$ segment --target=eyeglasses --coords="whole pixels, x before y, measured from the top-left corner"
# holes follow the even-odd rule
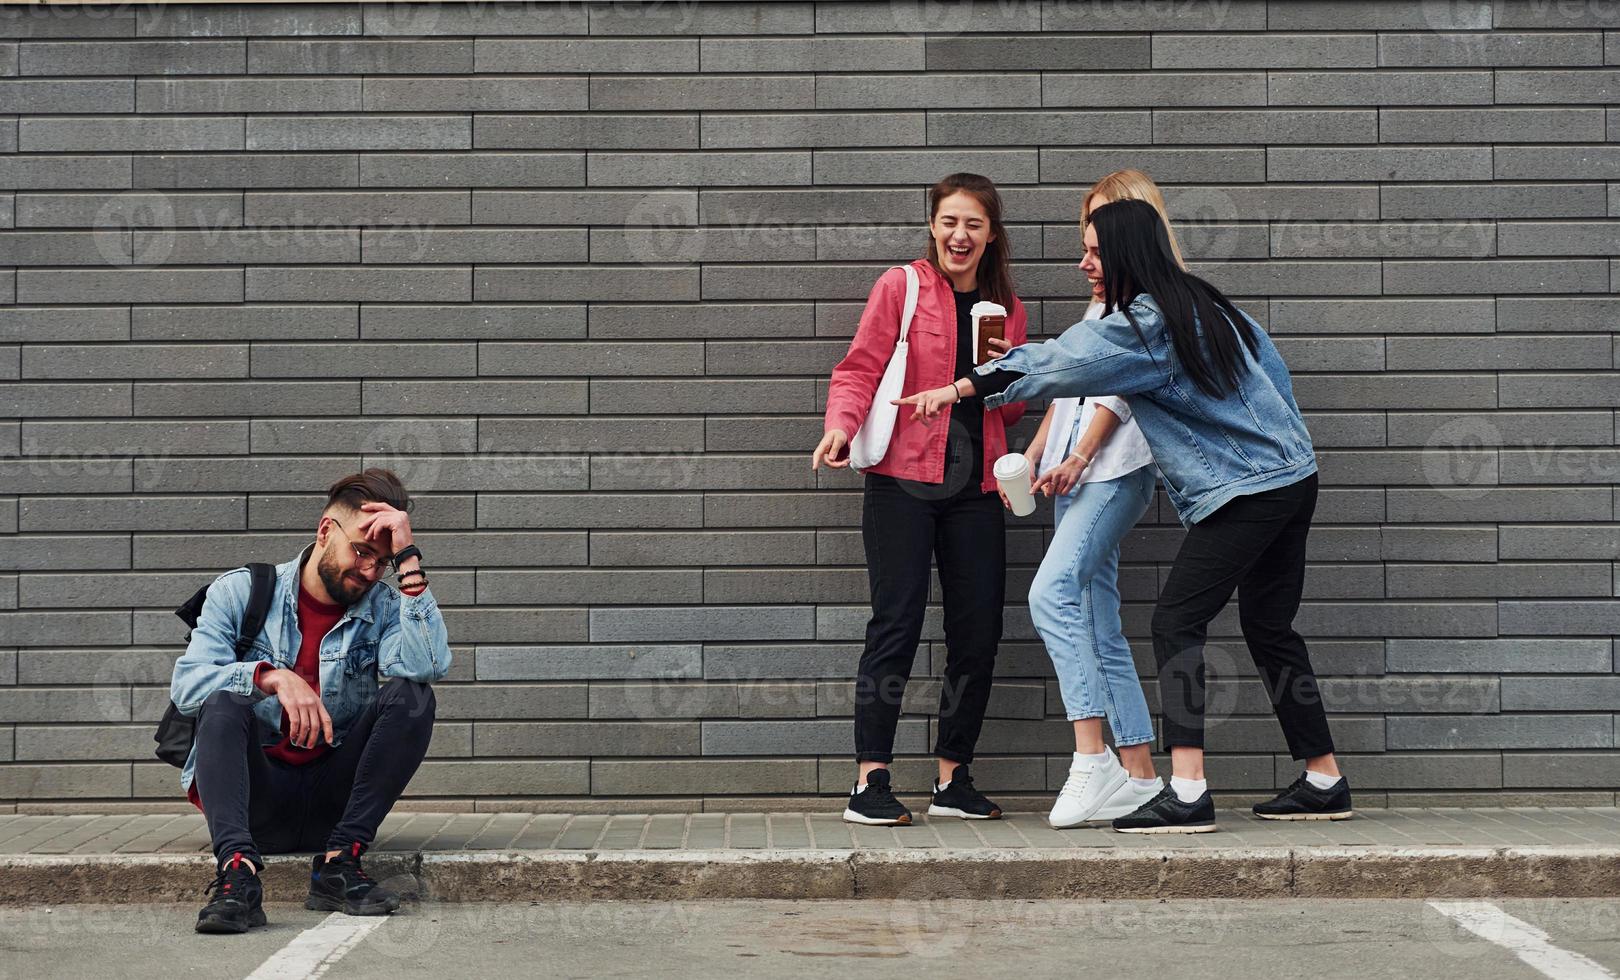
[[[343,534],[346,540],[348,540],[355,555],[357,567],[360,571],[368,572],[381,565],[385,568],[391,568],[393,564],[391,558],[381,556],[352,542],[348,533],[335,518],[328,518]]]

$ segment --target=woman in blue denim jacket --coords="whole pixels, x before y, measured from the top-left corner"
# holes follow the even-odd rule
[[[1021,346],[951,385],[898,400],[926,418],[962,397],[983,397],[988,409],[1006,401],[1108,393],[1125,398],[1152,451],[1187,534],[1156,606],[1151,626],[1163,711],[1163,741],[1172,756],[1172,784],[1134,813],[1114,820],[1114,829],[1137,833],[1202,832],[1215,829],[1214,809],[1203,775],[1204,647],[1208,625],[1237,590],[1242,630],[1294,758],[1306,761],[1306,772],[1276,799],[1254,807],[1258,816],[1274,819],[1342,819],[1352,815],[1349,788],[1334,760],[1332,739],[1305,643],[1292,626],[1302,594],[1306,542],[1317,494],[1316,459],[1284,363],[1266,333],[1216,288],[1176,264],[1164,224],[1149,203],[1125,199],[1096,207],[1086,230],[1084,270],[1104,282],[1104,317],[1075,324],[1055,340]]]

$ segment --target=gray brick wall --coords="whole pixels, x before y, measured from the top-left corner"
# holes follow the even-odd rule
[[[445,806],[662,810],[829,806],[850,780],[849,686],[867,615],[857,476],[808,470],[829,370],[846,345],[872,277],[922,247],[923,186],[953,168],[982,170],[1004,186],[1021,290],[1037,334],[1059,333],[1083,310],[1076,220],[1081,190],[1111,168],[1140,165],[1162,181],[1191,259],[1279,337],[1321,454],[1324,485],[1302,612],[1351,777],[1365,802],[1615,801],[1620,613],[1619,149],[1620,17],[1605,3],[1001,0],[681,3],[279,4],[0,8],[0,809],[176,800],[174,773],[148,754],[182,628],[167,611],[218,571],[246,560],[287,560],[308,537],[327,481],[367,463],[395,465],[422,497],[417,523],[458,653],[433,751],[410,793]],[[1033,805],[1060,784],[1070,742],[1051,668],[1021,601],[1050,530],[1048,509],[1011,524],[1008,623],[979,764],[982,786]],[[1259,795],[1294,776],[1229,610],[1213,628],[1211,775],[1223,792]],[[1124,546],[1124,617],[1155,702],[1145,627],[1181,532],[1163,497]],[[903,788],[922,789],[944,635],[931,608],[899,737]]]

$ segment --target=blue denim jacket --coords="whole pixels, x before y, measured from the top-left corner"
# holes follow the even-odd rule
[[[365,707],[376,697],[380,677],[400,677],[430,684],[445,677],[452,662],[446,628],[430,589],[412,598],[378,582],[347,610],[320,643],[319,694],[333,724],[334,745],[340,744]],[[233,651],[250,592],[250,573],[243,567],[221,575],[211,584],[185,653],[176,661],[171,682],[171,699],[182,714],[194,717],[208,696],[222,690],[260,699],[256,706],[261,744],[268,746],[280,741],[282,713],[278,698],[265,696],[252,682],[259,661],[292,670],[301,644],[297,613],[299,574],[314,545],[308,546],[298,558],[277,566],[275,591],[263,631],[239,663]],[[192,784],[196,758],[195,745],[180,775],[183,792]]]
[[[1184,527],[1198,522],[1233,498],[1294,484],[1318,470],[1312,442],[1295,400],[1287,368],[1268,335],[1256,325],[1258,360],[1239,345],[1247,368],[1234,391],[1221,398],[1203,393],[1180,368],[1162,314],[1151,296],[1142,293],[1130,305],[1147,343],[1145,347],[1122,310],[1098,320],[1080,321],[1051,341],[1017,347],[1002,357],[975,368],[975,378],[1006,370],[1023,375],[984,400],[987,409],[1005,402],[1069,396],[1119,395],[1125,398],[1150,447]]]

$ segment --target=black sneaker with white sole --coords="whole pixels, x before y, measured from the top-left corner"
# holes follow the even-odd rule
[[[878,826],[909,825],[913,822],[911,813],[892,793],[890,785],[890,774],[888,770],[879,768],[871,771],[867,777],[867,784],[864,790],[853,789],[842,818],[847,822]]]
[[[975,788],[967,764],[960,764],[953,769],[951,778],[943,790],[935,782],[928,814],[932,816],[947,816],[965,819],[1000,819],[1003,811]]]
[[[1211,795],[1207,790],[1193,803],[1183,803],[1169,786],[1133,813],[1115,819],[1112,824],[1114,830],[1127,833],[1149,834],[1188,833],[1206,833],[1216,831],[1215,814]]]
[[[1353,814],[1350,791],[1347,778],[1341,776],[1335,784],[1327,789],[1317,789],[1305,776],[1301,776],[1273,800],[1254,805],[1253,812],[1257,817],[1270,820],[1341,820],[1350,818]]]

